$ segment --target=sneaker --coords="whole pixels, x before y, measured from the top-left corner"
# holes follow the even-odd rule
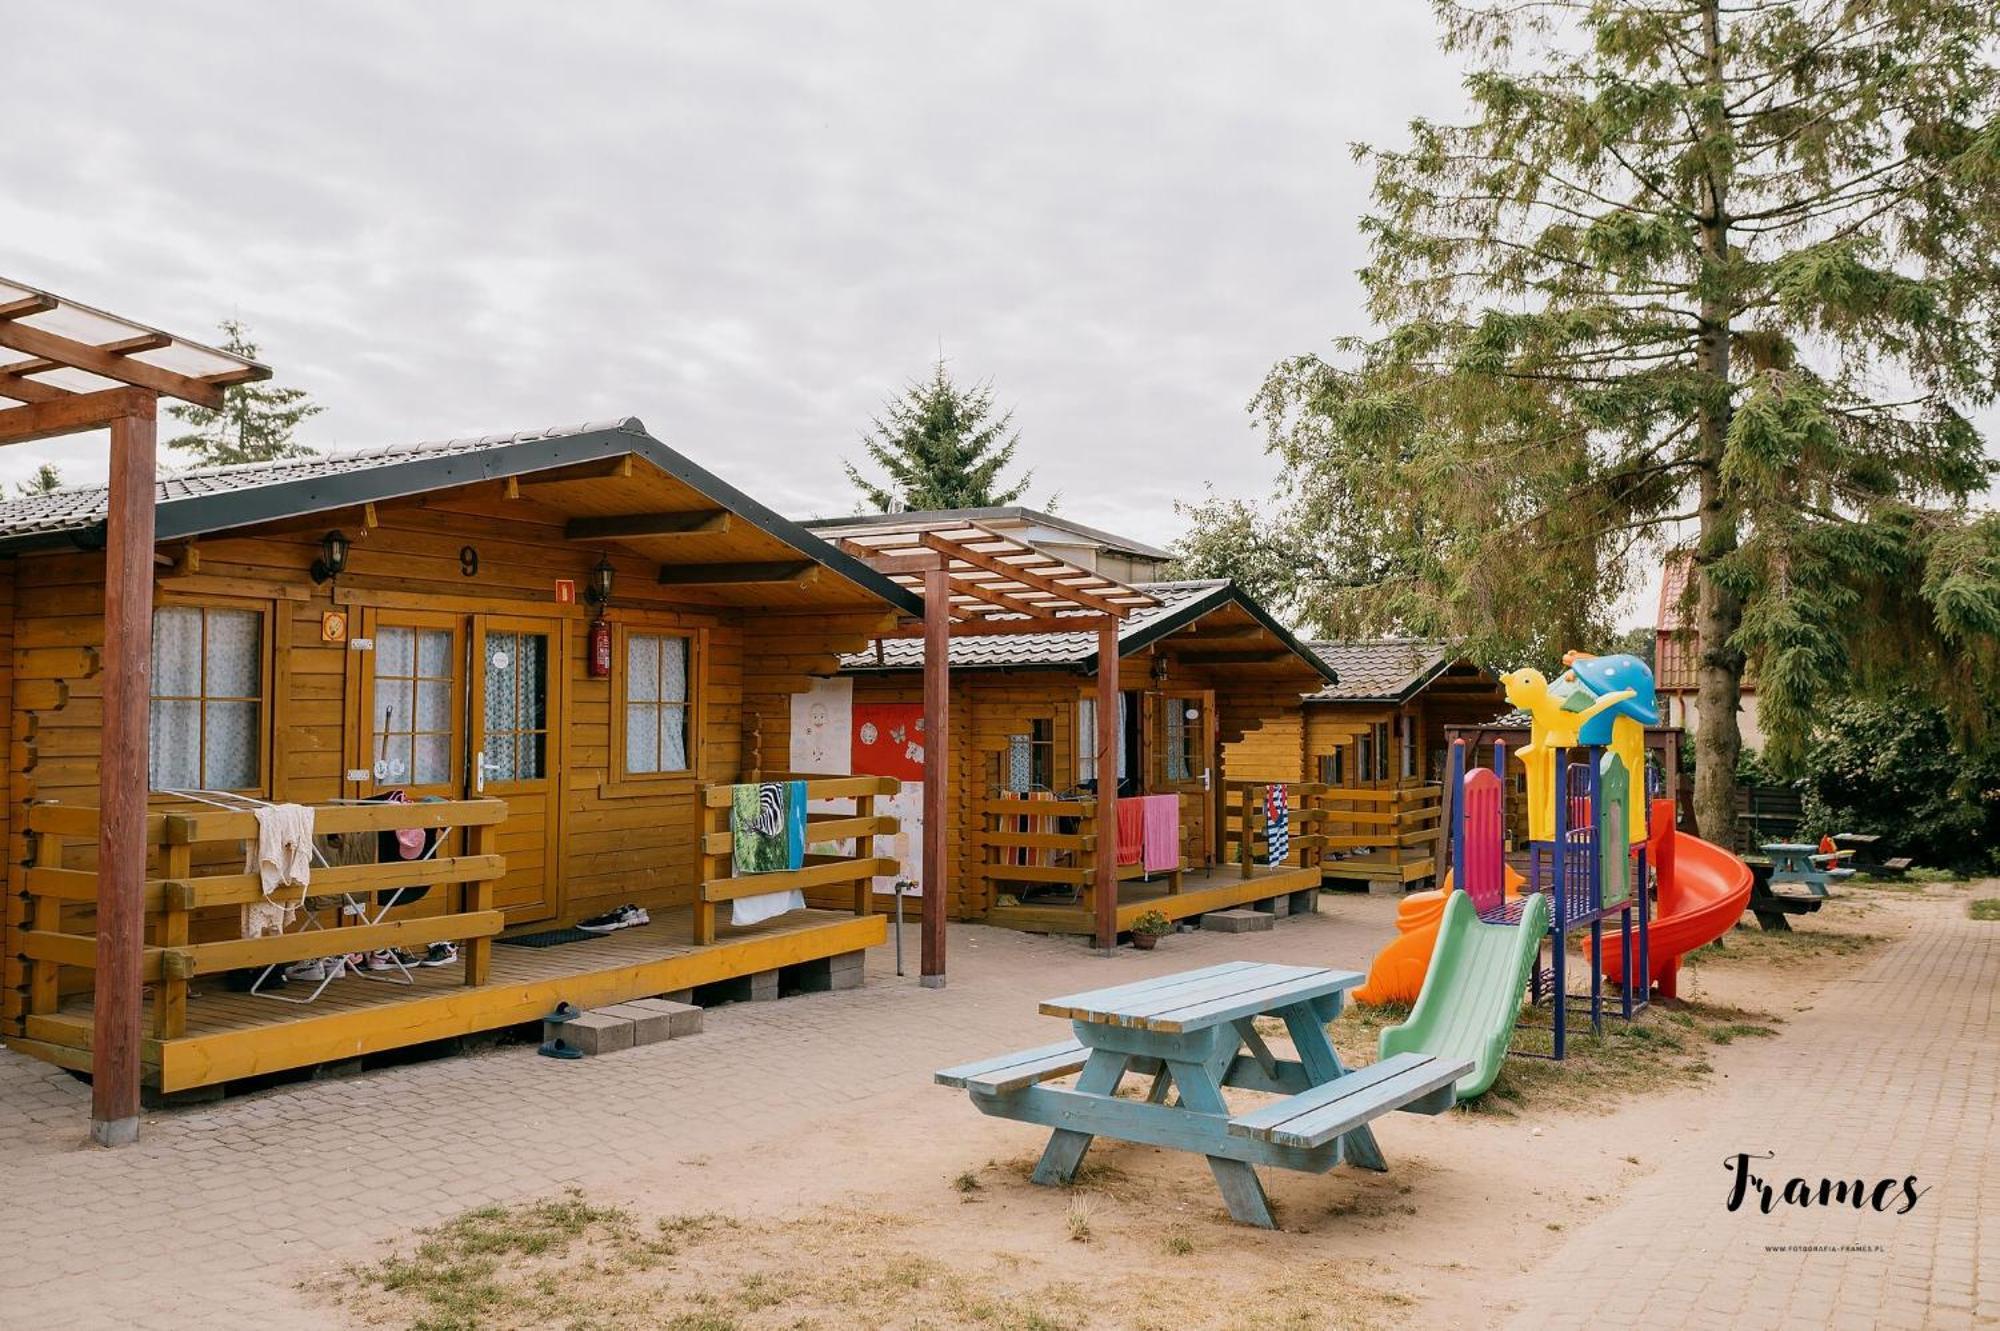
[[[435,942],[430,944],[424,956],[415,963],[421,966],[429,968],[446,966],[458,961],[458,954],[454,944],[447,942]]]
[[[576,927],[582,931],[597,934],[606,934],[628,928],[650,923],[649,916],[637,906],[628,904],[579,922]]]
[[[400,947],[390,949],[391,955],[405,968],[423,965],[423,958],[419,955]]]
[[[387,949],[370,952],[365,955],[363,964],[369,972],[381,972],[392,971],[398,968],[398,959]]]
[[[341,957],[316,958],[294,963],[284,971],[285,979],[314,983],[341,977],[345,969],[345,959]]]

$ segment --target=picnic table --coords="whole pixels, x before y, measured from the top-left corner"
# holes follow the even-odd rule
[[[1343,1162],[1378,1171],[1388,1168],[1368,1123],[1395,1108],[1436,1115],[1453,1106],[1456,1083],[1472,1063],[1419,1053],[1400,1054],[1358,1070],[1345,1067],[1324,1029],[1341,1012],[1345,993],[1365,980],[1352,971],[1267,963],[1234,962],[1052,999],[1039,1004],[1042,1014],[1071,1020],[1074,1039],[939,1071],[937,1083],[965,1089],[980,1112],[1054,1128],[1032,1180],[1058,1187],[1072,1181],[1094,1137],[1100,1135],[1204,1155],[1232,1216],[1242,1223],[1275,1227],[1255,1164],[1322,1173]],[[1278,1058],[1255,1027],[1260,1016],[1281,1020],[1298,1057]],[[1224,1086],[1264,1092],[1284,1098],[1234,1113],[1221,1094]],[[1152,1078],[1143,1100],[1118,1096],[1126,1075]],[[1078,1072],[1073,1089],[1044,1084]]]
[[[1768,866],[1753,863],[1754,880],[1750,908],[1766,931],[1789,931],[1788,915],[1816,912],[1829,896],[1828,885],[1831,880],[1851,876],[1853,872],[1839,864],[1851,851],[1821,852],[1816,843],[1769,842],[1759,847]]]

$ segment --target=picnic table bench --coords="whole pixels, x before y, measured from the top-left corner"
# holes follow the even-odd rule
[[[1903,876],[1913,865],[1913,858],[1906,856],[1884,856],[1881,836],[1877,834],[1847,833],[1835,833],[1832,839],[1837,846],[1852,853],[1852,864],[1854,868],[1875,877],[1894,878]]]
[[[1039,1005],[1043,1014],[1071,1020],[1074,1039],[940,1070],[936,1082],[965,1090],[981,1113],[1047,1126],[1054,1130],[1032,1177],[1037,1184],[1060,1186],[1072,1181],[1095,1135],[1198,1153],[1206,1158],[1230,1213],[1240,1222],[1271,1228],[1274,1224],[1255,1164],[1322,1173],[1343,1161],[1380,1172],[1387,1167],[1368,1123],[1393,1109],[1437,1115],[1454,1104],[1454,1085],[1472,1064],[1418,1053],[1400,1054],[1356,1071],[1344,1066],[1324,1027],[1340,1013],[1346,993],[1365,979],[1356,972],[1266,963],[1235,962],[1048,1000]],[[1298,1058],[1277,1058],[1256,1029],[1257,1018],[1282,1020]],[[1281,1099],[1241,1112],[1232,1111],[1221,1093],[1224,1086],[1266,1092]],[[1143,1100],[1118,1096],[1126,1075],[1152,1078]],[[1045,1084],[1078,1073],[1073,1089]]]
[[[1853,852],[1845,850],[1822,853],[1816,843],[1771,842],[1761,845],[1765,863],[1753,863],[1753,892],[1749,907],[1766,931],[1789,931],[1788,915],[1816,912],[1830,895],[1827,887],[1831,881],[1852,876],[1855,871],[1841,866],[1841,860]]]

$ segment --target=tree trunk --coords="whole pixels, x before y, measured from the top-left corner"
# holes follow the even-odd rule
[[[1699,359],[1714,384],[1698,419],[1700,444],[1698,541],[1693,571],[1698,594],[1696,628],[1700,651],[1697,677],[1694,806],[1701,837],[1724,847],[1734,845],[1737,761],[1742,750],[1738,714],[1744,658],[1730,642],[1743,620],[1741,599],[1716,583],[1713,566],[1735,552],[1739,543],[1738,514],[1725,490],[1721,471],[1732,401],[1729,389],[1732,309],[1719,277],[1728,265],[1730,249],[1726,164],[1711,158],[1703,174],[1701,250],[1710,279],[1702,284]],[[1708,134],[1720,140],[1723,79],[1719,0],[1704,0],[1702,17],[1704,58],[1703,77],[1711,92]]]

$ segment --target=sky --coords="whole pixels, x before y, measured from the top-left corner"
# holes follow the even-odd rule
[[[9,6],[11,65],[0,167],[0,273],[199,339],[223,316],[246,321],[281,382],[304,388],[326,409],[299,437],[327,451],[635,415],[659,438],[782,510],[804,516],[855,510],[841,466],[884,401],[943,353],[957,377],[989,381],[1019,430],[1035,503],[1056,495],[1070,517],[1162,543],[1180,533],[1175,499],[1268,493],[1274,472],[1245,406],[1272,362],[1361,329],[1357,220],[1368,188],[1349,143],[1396,139],[1412,115],[1450,111],[1458,79],[1419,4],[1003,4],[357,4],[261,7],[172,3]],[[0,482],[54,459],[74,481],[102,475],[102,444],[19,447],[0,455]]]

